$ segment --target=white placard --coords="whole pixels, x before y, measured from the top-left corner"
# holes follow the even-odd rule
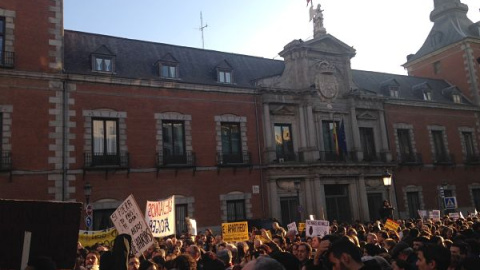
[[[297,233],[298,235],[298,230],[295,222],[291,222],[293,223],[287,224],[287,229],[290,233],[290,231],[294,231],[296,235]]]
[[[146,222],[144,217],[137,203],[131,194],[115,211],[110,217],[118,232],[118,234],[129,234],[132,238],[132,253],[139,256],[146,250],[154,243],[154,238],[150,229]]]
[[[329,221],[323,220],[306,220],[306,236],[309,237],[318,236],[322,237],[328,234],[330,234],[330,230]]]
[[[197,226],[196,221],[195,219],[191,219],[187,217],[185,219],[187,225],[188,233],[191,235],[197,235]]]
[[[440,221],[440,210],[431,210],[433,211],[429,211],[429,218],[433,219],[435,221]]]
[[[176,233],[175,228],[175,204],[174,195],[168,198],[160,201],[147,201],[146,206],[145,219],[155,237],[163,237],[172,235]]]

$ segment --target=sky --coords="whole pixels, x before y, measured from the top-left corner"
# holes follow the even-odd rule
[[[278,54],[286,44],[296,39],[308,40],[313,38],[313,24],[309,20],[309,9],[306,5],[306,0],[181,0],[64,0],[64,25],[65,29],[191,47],[202,48],[202,39],[200,13],[203,17],[205,49],[283,60]],[[433,25],[429,18],[435,0],[313,0],[314,7],[320,3],[323,10],[324,24],[327,32],[356,50],[356,55],[352,60],[352,68],[356,69],[407,75],[402,65],[406,62],[406,56],[417,52],[425,40]],[[472,22],[480,22],[480,0],[460,0],[469,6],[468,16]]]

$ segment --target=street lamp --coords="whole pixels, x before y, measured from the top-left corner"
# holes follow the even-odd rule
[[[84,185],[83,189],[84,189],[85,200],[86,198],[86,203],[88,206],[90,199],[90,198],[92,191],[92,185],[88,182]]]
[[[299,180],[295,180],[297,181],[294,181],[294,187],[296,191],[297,195],[298,208],[297,211],[297,219],[299,223],[301,219],[301,209],[300,198],[299,194],[301,182]]]
[[[382,177],[383,183],[387,190],[387,198],[390,204],[390,187],[392,184],[392,174],[387,171],[389,170],[387,170],[383,173]]]

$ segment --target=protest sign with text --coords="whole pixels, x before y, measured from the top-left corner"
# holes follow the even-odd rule
[[[115,238],[118,234],[117,230],[114,228],[109,228],[109,229],[98,231],[92,231],[80,230],[79,232],[79,236],[78,241],[85,247],[90,246],[90,247],[95,245],[96,243],[100,243],[104,245],[112,247]]]
[[[431,210],[433,211],[429,211],[429,218],[430,218],[435,221],[440,221],[440,210]]]
[[[294,231],[296,235],[297,233],[298,235],[298,230],[295,222],[291,222],[293,223],[287,224],[287,227],[288,231]]]
[[[154,238],[150,229],[147,224],[143,215],[137,203],[131,194],[115,211],[110,217],[117,230],[119,234],[129,234],[132,238],[132,253],[139,256],[146,250],[154,243]]]
[[[145,214],[145,218],[155,238],[156,237],[162,237],[169,236],[175,234],[175,206],[174,195],[164,200],[158,201],[147,201],[146,206]]]
[[[248,229],[248,224],[245,220],[245,222],[222,223],[222,236],[224,241],[227,242],[245,241],[249,240]]]
[[[306,236],[309,237],[318,236],[322,237],[330,233],[330,230],[329,221],[323,220],[306,220]]]

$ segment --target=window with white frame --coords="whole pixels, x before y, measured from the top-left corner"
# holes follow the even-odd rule
[[[94,71],[103,72],[113,72],[113,58],[108,56],[101,56],[97,55],[93,57],[94,59]]]
[[[171,79],[178,78],[178,65],[174,64],[163,63],[161,64],[160,65],[160,73],[162,78],[169,78]]]
[[[218,82],[227,84],[231,84],[232,82],[232,72],[227,70],[218,70]]]

